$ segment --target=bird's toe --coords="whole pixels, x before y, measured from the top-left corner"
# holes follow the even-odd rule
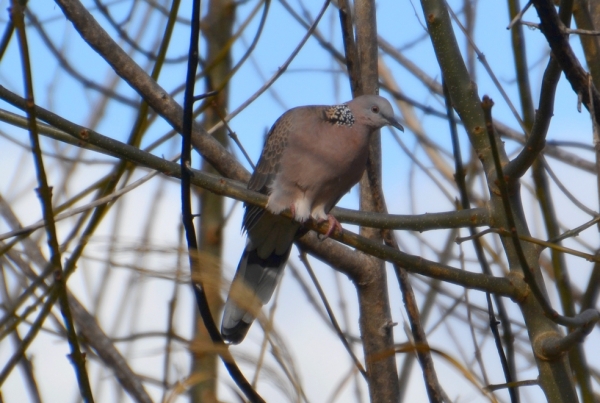
[[[337,219],[332,215],[331,214],[327,214],[326,218],[320,218],[316,220],[318,224],[322,223],[326,221],[328,222],[329,226],[327,231],[323,237],[322,236],[321,240],[325,240],[337,231],[342,234],[343,229],[341,225]]]

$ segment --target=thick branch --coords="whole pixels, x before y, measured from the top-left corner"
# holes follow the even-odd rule
[[[78,0],[56,0],[58,4],[84,40],[109,63],[116,73],[144,98],[146,102],[178,132],[182,132],[182,124],[183,110],[179,104],[121,49]],[[242,179],[247,179],[249,175],[235,159],[220,143],[210,136],[198,125],[194,124],[192,128],[192,142],[195,147],[202,150],[202,155],[223,175],[231,178]]]
[[[42,133],[77,146],[104,153],[117,158],[121,158],[145,167],[159,171],[168,176],[179,177],[177,172],[179,169],[177,164],[100,134],[92,130],[68,121],[36,105],[35,109],[37,117],[50,123],[55,127],[42,125]],[[459,228],[471,226],[489,226],[489,214],[485,208],[437,213],[428,213],[420,215],[398,215],[369,212],[362,212],[341,208],[336,208],[331,211],[339,221],[368,227],[386,229],[401,229],[417,231],[424,231],[436,229]],[[267,197],[249,190],[240,182],[204,172],[194,171],[194,184],[207,189],[215,193],[231,197],[244,202],[265,206]],[[0,98],[21,109],[26,109],[26,101],[0,85]],[[21,118],[22,122],[26,124],[26,120]],[[61,129],[59,133],[54,127]]]
[[[442,0],[421,0],[428,29],[443,76],[447,82],[452,103],[462,120],[475,150],[482,163],[490,191],[490,201],[493,226],[509,228],[497,189],[496,181],[498,173],[485,131],[486,125],[476,86],[471,81],[456,40],[448,14],[446,2]],[[540,374],[540,383],[548,400],[552,402],[577,401],[577,396],[569,375],[569,369],[563,361],[545,361],[538,358],[537,363]],[[556,325],[546,318],[535,298],[529,296],[520,302],[521,310],[525,319],[530,337],[534,339],[543,332],[552,331],[556,332]],[[516,214],[519,233],[530,234],[523,216],[518,184],[512,188],[511,207]],[[511,266],[511,272],[514,277],[522,276],[514,245],[506,239],[502,239],[508,260]],[[537,262],[536,251],[527,245],[527,257],[533,263],[528,266],[534,268],[536,278],[541,276]],[[500,163],[503,167],[508,161],[505,150],[498,137],[494,139]]]
[[[400,264],[409,271],[432,277],[446,280],[472,288],[495,292],[508,296],[516,295],[513,287],[508,280],[466,272],[409,255],[346,231],[342,235],[335,238],[346,244],[383,259]],[[58,117],[40,107],[35,107],[39,117],[45,119],[51,119],[53,123],[57,123],[61,129],[74,136],[83,142],[87,142],[107,150],[113,154],[131,162],[154,169],[172,177],[179,178],[181,173],[180,166],[176,163],[162,159],[139,149],[101,135],[93,131],[74,124]],[[190,169],[191,183],[215,193],[260,206],[265,208],[267,200],[267,196],[247,189],[243,183],[195,170]],[[472,225],[470,213],[460,211],[451,213],[463,217],[463,226]],[[388,220],[385,214],[369,213],[367,219],[377,218],[382,221]],[[309,222],[309,229],[320,229],[322,233],[326,233],[327,223],[318,226]],[[348,260],[348,265],[358,269],[361,265],[356,265],[356,260],[352,258]],[[326,247],[321,257],[331,258]],[[0,98],[4,98],[6,90],[0,86]],[[305,247],[312,252],[314,248],[305,242]],[[439,215],[448,218],[450,213],[440,213]],[[414,219],[403,216],[414,224]],[[437,217],[436,213],[428,216]],[[355,218],[358,216],[352,213]]]
[[[600,314],[595,309],[588,309],[580,314],[579,318],[581,322],[581,327],[579,327],[564,337],[557,334],[552,334],[544,335],[534,342],[534,352],[546,360],[551,360],[556,359],[568,352],[579,343],[583,342],[585,338],[593,329],[595,325],[600,319]]]
[[[531,0],[537,11],[540,21],[540,29],[545,36],[553,53],[571,86],[588,110],[594,111],[596,121],[600,121],[600,94],[593,84],[589,79],[588,74],[583,68],[574,53],[569,43],[564,24],[560,20],[554,5],[550,0]],[[595,107],[592,108],[591,101],[592,99]]]
[[[546,135],[553,115],[554,109],[555,90],[560,77],[560,68],[556,60],[552,57],[544,73],[539,107],[536,112],[533,126],[531,132],[518,156],[509,163],[504,170],[505,175],[511,178],[518,178],[523,176],[531,166],[545,146]]]

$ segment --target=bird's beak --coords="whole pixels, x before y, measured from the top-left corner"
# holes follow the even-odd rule
[[[403,127],[398,121],[395,117],[391,116],[393,117],[386,117],[386,119],[390,125],[398,129],[403,132],[404,132],[404,128]]]

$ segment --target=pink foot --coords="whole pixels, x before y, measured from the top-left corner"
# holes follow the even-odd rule
[[[337,230],[341,234],[343,229],[341,225],[333,215],[329,214],[327,216],[327,222],[329,223],[329,227],[323,239],[327,238],[331,235]],[[324,220],[319,220],[319,222],[322,222],[326,220]]]

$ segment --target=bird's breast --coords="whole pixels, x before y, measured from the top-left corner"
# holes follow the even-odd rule
[[[313,131],[310,135],[297,138],[289,138],[290,146],[281,161],[287,177],[292,178],[299,188],[308,189],[314,188],[318,192],[323,191],[323,187],[333,187],[332,192],[345,192],[359,179],[365,167],[368,154],[368,134],[361,133],[342,127],[335,130],[325,131]]]

